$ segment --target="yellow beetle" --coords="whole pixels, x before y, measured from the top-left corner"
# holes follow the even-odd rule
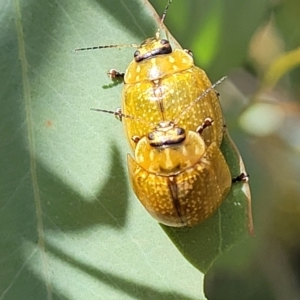
[[[163,224],[174,227],[193,226],[204,221],[214,213],[229,192],[232,182],[230,171],[224,158],[217,144],[213,141],[208,147],[202,138],[198,133],[191,131],[186,131],[172,122],[164,121],[158,124],[154,131],[145,136],[137,142],[135,153],[135,160],[128,154],[128,162],[129,176],[134,192],[148,212],[158,221]]]
[[[211,86],[211,83],[203,70],[194,65],[193,58],[190,51],[179,49],[172,50],[170,43],[166,39],[151,38],[144,41],[134,54],[134,59],[129,65],[125,73],[124,80],[124,86],[122,94],[122,112],[127,115],[131,115],[136,117],[135,119],[125,118],[123,122],[124,127],[127,138],[132,148],[135,149],[136,144],[132,137],[135,136],[144,136],[152,130],[150,123],[156,123],[166,120],[173,120],[205,91]],[[219,148],[223,137],[223,128],[224,122],[217,92],[211,89],[205,96],[193,106],[193,110],[191,110],[181,118],[178,124],[188,130],[193,131],[197,131],[197,127],[208,117],[214,120],[213,125],[208,128],[203,134],[203,139],[208,146],[214,141]],[[141,123],[138,119],[147,120],[149,123]]]

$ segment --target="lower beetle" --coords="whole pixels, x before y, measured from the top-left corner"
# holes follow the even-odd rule
[[[186,132],[172,122],[165,121],[158,124],[154,131],[149,134],[138,141],[135,151],[135,160],[128,154],[128,161],[129,175],[134,192],[148,212],[157,220],[163,224],[174,227],[193,226],[207,219],[215,212],[226,196],[230,189],[232,181],[230,172],[226,162],[220,150],[214,141],[207,147],[203,139],[198,133],[190,131]]]

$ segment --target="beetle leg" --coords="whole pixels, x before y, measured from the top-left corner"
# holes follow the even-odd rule
[[[242,173],[236,177],[232,179],[232,183],[240,182],[247,183],[249,180],[249,174],[247,174],[243,172],[244,173]]]
[[[117,108],[115,111],[115,115],[114,113],[116,119],[117,119],[122,122],[122,114],[123,116],[121,108]]]
[[[137,144],[140,140],[141,138],[138,136],[133,136],[132,135],[131,140]]]
[[[120,80],[118,81],[122,80],[123,82],[125,73],[123,72],[118,72],[117,70],[113,69],[112,69],[108,71],[107,74],[110,78],[112,80]]]
[[[212,125],[213,121],[212,119],[208,117],[209,118],[205,118],[202,124],[202,125],[199,126],[196,130],[197,133],[201,135],[204,129]]]

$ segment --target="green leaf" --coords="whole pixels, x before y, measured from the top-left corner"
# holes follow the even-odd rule
[[[286,53],[282,53],[282,58],[279,57],[278,59],[271,68],[275,68],[275,71],[283,73],[278,75],[284,75],[285,79],[289,79],[285,82],[288,82],[287,87],[289,89],[294,93],[296,99],[299,98],[300,93],[299,82],[300,78],[299,57],[297,50],[299,46],[300,33],[298,29],[300,25],[299,15],[300,9],[299,2],[296,0],[287,0],[280,2],[275,5],[273,17],[274,24],[280,33],[280,36],[284,45]],[[269,70],[269,74],[270,72],[273,70]],[[285,74],[284,72],[289,72]]]
[[[155,34],[158,18],[146,2],[101,0],[97,1],[14,1],[1,3],[1,88],[0,92],[2,125],[0,131],[1,139],[0,244],[2,279],[0,285],[0,299],[204,299],[202,283],[203,275],[187,262],[155,220],[146,213],[130,189],[126,167],[126,154],[129,150],[123,135],[121,124],[108,115],[98,114],[89,110],[92,106],[112,110],[120,106],[122,85],[112,86],[105,73],[113,67],[123,72],[132,58],[133,49],[105,49],[97,51],[74,52],[75,48],[100,45],[139,43],[144,39]],[[234,197],[226,201],[217,215],[225,219],[227,202],[239,201]],[[227,243],[218,241],[218,253],[228,248]],[[236,235],[219,235],[224,240],[236,239]],[[241,219],[245,221],[245,210],[238,206]],[[206,263],[202,270],[207,267],[214,258],[203,258]],[[201,230],[208,231],[215,230],[208,226],[211,220]],[[235,222],[229,228],[242,230]],[[239,184],[231,193],[241,191]]]
[[[273,20],[277,28],[280,32],[285,45],[287,51],[290,51],[294,49],[299,46],[300,33],[298,29],[300,25],[299,15],[300,9],[299,2],[296,0],[285,0],[274,5],[274,15],[273,13],[274,18]]]

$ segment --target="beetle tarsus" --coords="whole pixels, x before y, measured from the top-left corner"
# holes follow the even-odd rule
[[[115,69],[112,69],[108,71],[107,74],[111,80],[122,80],[123,82],[125,74],[124,72],[120,72]]]
[[[232,179],[232,183],[240,182],[247,183],[249,180],[249,176],[250,178],[249,174],[242,172],[241,174],[236,177]]]
[[[132,136],[131,139],[131,140],[137,144],[140,140],[141,138],[140,137],[135,135],[136,136]]]
[[[213,121],[212,119],[208,117],[209,118],[205,118],[202,124],[202,125],[199,126],[196,130],[197,133],[201,135],[205,128],[210,127],[212,125]]]

